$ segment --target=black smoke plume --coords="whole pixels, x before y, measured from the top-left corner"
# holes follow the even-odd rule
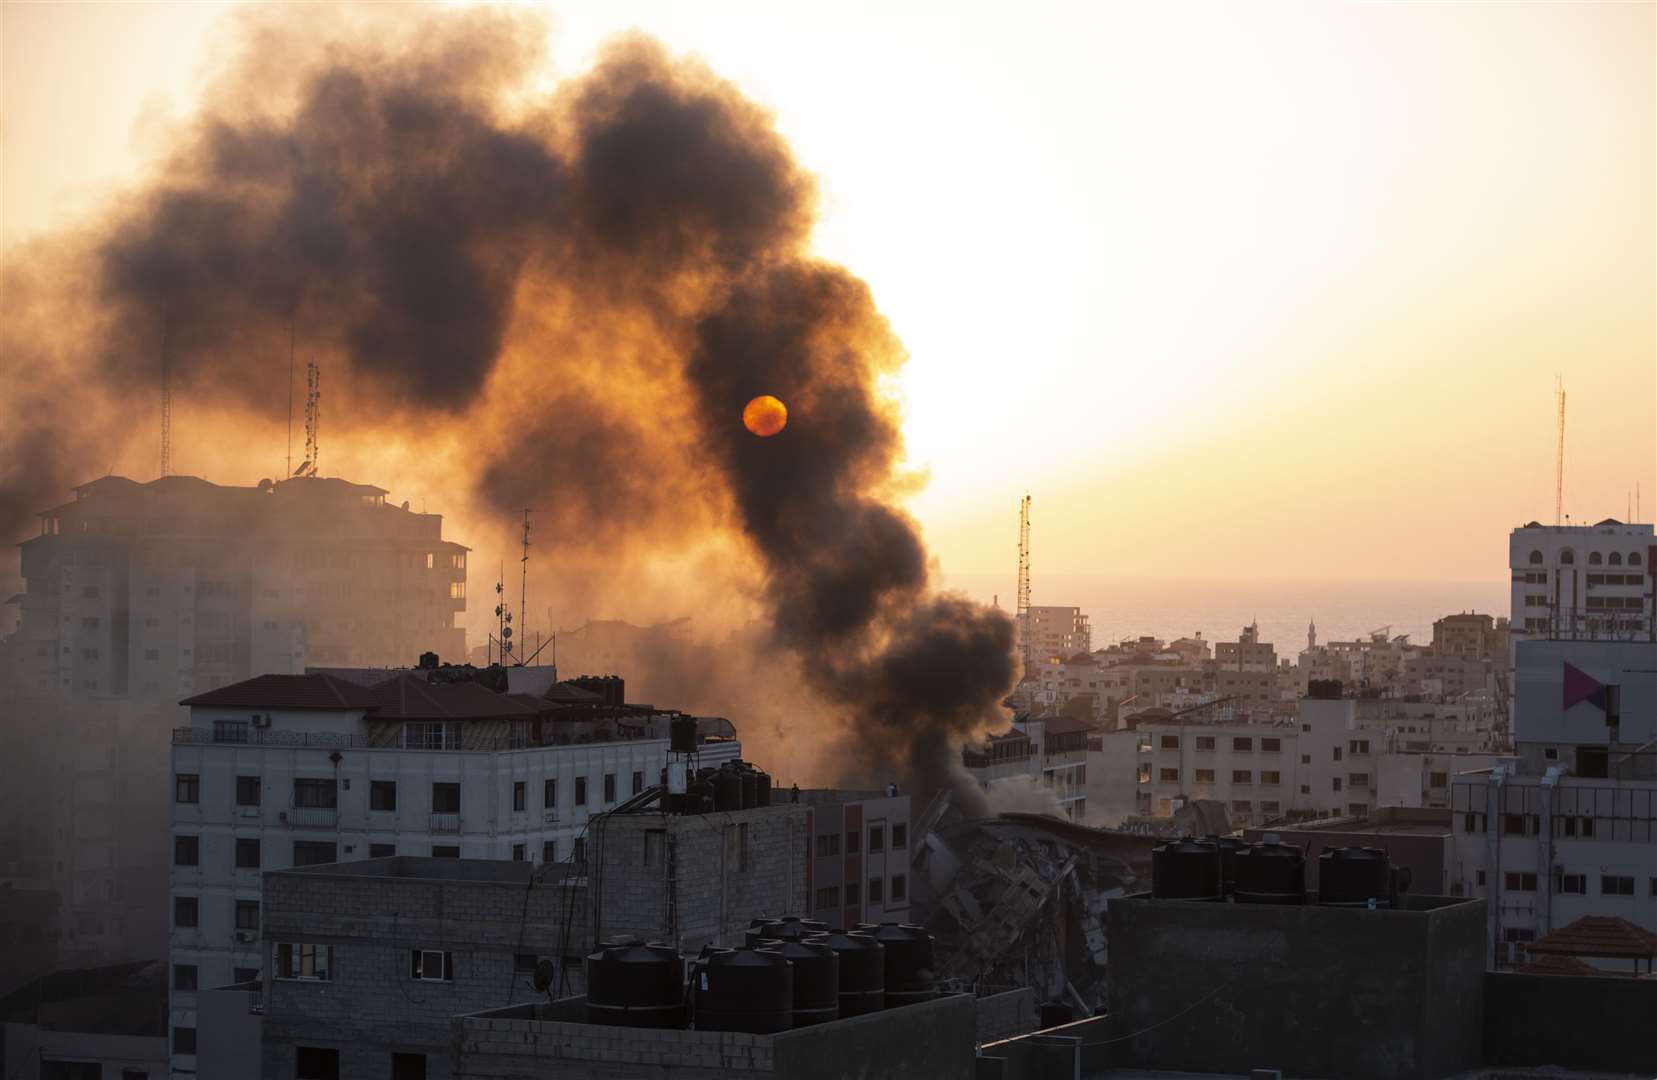
[[[432,478],[481,518],[537,507],[541,556],[621,584],[652,558],[706,567],[765,617],[767,649],[802,679],[814,705],[784,737],[841,751],[820,779],[910,777],[933,789],[957,774],[959,744],[1000,720],[999,702],[1012,683],[1011,624],[1002,614],[932,591],[923,540],[891,495],[902,450],[897,418],[876,383],[903,363],[903,351],[862,281],[808,252],[816,192],[763,111],[704,68],[635,35],[611,43],[594,69],[539,98],[524,90],[542,62],[544,26],[486,10],[363,25],[344,15],[323,29],[266,10],[245,17],[243,47],[153,180],[64,247],[78,253],[53,269],[5,268],[25,315],[7,317],[6,351],[35,357],[38,371],[74,374],[74,389],[50,395],[28,379],[6,403],[7,466],[0,478],[0,522],[13,533],[61,491],[141,449],[140,426],[104,423],[111,408],[152,394],[162,340],[176,389],[220,433],[211,461],[220,475],[250,467],[238,426],[285,400],[289,335],[327,370],[333,459]],[[754,438],[739,422],[744,403],[765,392],[789,404],[790,425],[771,439]]]

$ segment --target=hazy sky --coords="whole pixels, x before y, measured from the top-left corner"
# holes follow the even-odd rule
[[[1018,496],[1033,492],[1037,574],[1469,580],[1504,576],[1507,529],[1553,515],[1555,373],[1567,386],[1566,510],[1580,520],[1624,515],[1626,495],[1640,483],[1648,521],[1657,502],[1657,5],[1566,5],[611,3],[553,5],[555,78],[582,69],[606,35],[635,26],[702,57],[767,107],[824,189],[817,248],[866,278],[913,356],[900,385],[912,463],[928,482],[912,503],[946,572],[1013,571]],[[36,4],[0,3],[3,151],[0,227],[8,243],[79,219],[143,176],[213,69],[228,4]],[[420,490],[417,478],[362,477],[399,490]]]

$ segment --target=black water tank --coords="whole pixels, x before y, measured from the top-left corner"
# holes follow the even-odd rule
[[[832,931],[802,939],[809,943],[818,943],[828,946],[838,957],[839,1017],[844,1018],[879,1011],[884,1008],[884,947],[868,933]]]
[[[762,948],[713,952],[698,961],[694,973],[695,1025],[698,1030],[726,1031],[767,1034],[788,1030],[792,1024],[793,976],[791,963],[776,950]]]
[[[1220,851],[1222,884],[1224,894],[1229,895],[1234,891],[1236,881],[1234,859],[1236,854],[1248,845],[1240,837],[1211,835],[1203,838],[1203,842],[1214,843]]]
[[[784,916],[773,925],[767,927],[767,936],[786,941],[798,941],[828,931],[831,927],[821,921],[794,916]]]
[[[887,921],[878,925],[859,924],[857,929],[871,934],[884,948],[885,1008],[892,1008],[933,999],[937,995],[933,959],[933,944],[931,936],[923,927]]]
[[[752,767],[743,767],[737,771],[741,784],[742,809],[751,809],[759,805],[757,799],[757,792],[758,786],[757,777]]]
[[[749,928],[745,932],[745,946],[751,948],[757,947],[762,941],[779,941],[783,940],[779,932],[783,924],[780,919],[770,918],[756,918],[751,920]]]
[[[681,754],[695,753],[697,749],[697,723],[694,717],[674,717],[670,722],[670,752]]]
[[[732,769],[722,768],[715,772],[712,779],[714,810],[722,812],[731,811],[738,811],[742,809],[742,784],[740,776]]]
[[[1392,876],[1389,856],[1384,849],[1352,846],[1329,848],[1322,852],[1318,861],[1318,902],[1323,905],[1366,906],[1373,900],[1379,908],[1391,906]]]
[[[1075,1018],[1075,1011],[1072,1005],[1065,1001],[1043,1002],[1039,1007],[1039,1029],[1044,1030],[1073,1022]]]
[[[1155,898],[1193,900],[1217,900],[1223,897],[1223,881],[1221,857],[1218,847],[1212,843],[1187,837],[1157,845],[1152,850],[1152,893]]]
[[[767,948],[776,951],[789,960],[793,968],[793,1027],[797,1028],[835,1020],[839,1014],[838,956],[828,945],[816,941],[788,940]]]
[[[618,1026],[667,1028],[684,1026],[684,963],[673,948],[659,944],[617,944],[589,955],[585,962],[587,989],[587,1023]]]
[[[771,803],[771,776],[762,770],[756,770],[756,805],[760,807],[768,807]]]
[[[1235,856],[1236,883],[1234,897],[1237,903],[1304,904],[1306,900],[1304,854],[1301,848],[1272,841],[1247,846]]]

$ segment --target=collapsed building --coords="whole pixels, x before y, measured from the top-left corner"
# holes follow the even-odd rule
[[[935,935],[941,978],[982,991],[1001,986],[1029,987],[1048,1000],[1067,1002],[1088,1015],[1104,1006],[1107,957],[1103,917],[1110,900],[1149,887],[1151,837],[1096,829],[1040,814],[1007,813],[991,819],[942,821],[915,846],[911,875],[915,883],[911,917]]]

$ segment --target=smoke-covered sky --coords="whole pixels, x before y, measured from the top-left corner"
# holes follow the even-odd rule
[[[760,716],[784,707],[797,718],[783,732],[797,747],[840,748],[806,779],[904,773],[930,788],[946,782],[960,741],[1001,720],[1000,698],[1011,686],[1011,624],[1001,613],[935,592],[923,540],[897,499],[902,448],[897,415],[880,384],[904,363],[904,351],[862,280],[808,250],[817,190],[765,113],[712,71],[637,34],[614,39],[592,69],[544,93],[526,91],[544,61],[545,29],[535,17],[484,9],[377,18],[371,9],[321,18],[289,7],[249,14],[238,55],[148,185],[128,193],[88,230],[6,264],[8,354],[29,357],[22,395],[8,402],[6,426],[23,447],[0,482],[1,525],[10,532],[150,431],[108,419],[153,393],[164,356],[176,397],[220,440],[210,468],[233,475],[254,460],[238,432],[288,394],[287,342],[323,370],[322,472],[335,456],[358,466],[353,479],[390,483],[410,474],[446,492],[464,541],[533,507],[538,551],[556,596],[578,581],[598,604],[654,595],[660,617],[712,611],[714,624],[744,607],[769,630],[743,638],[752,656],[794,676],[791,702],[749,702]],[[762,440],[742,426],[743,405],[763,393],[788,403],[789,426]]]

